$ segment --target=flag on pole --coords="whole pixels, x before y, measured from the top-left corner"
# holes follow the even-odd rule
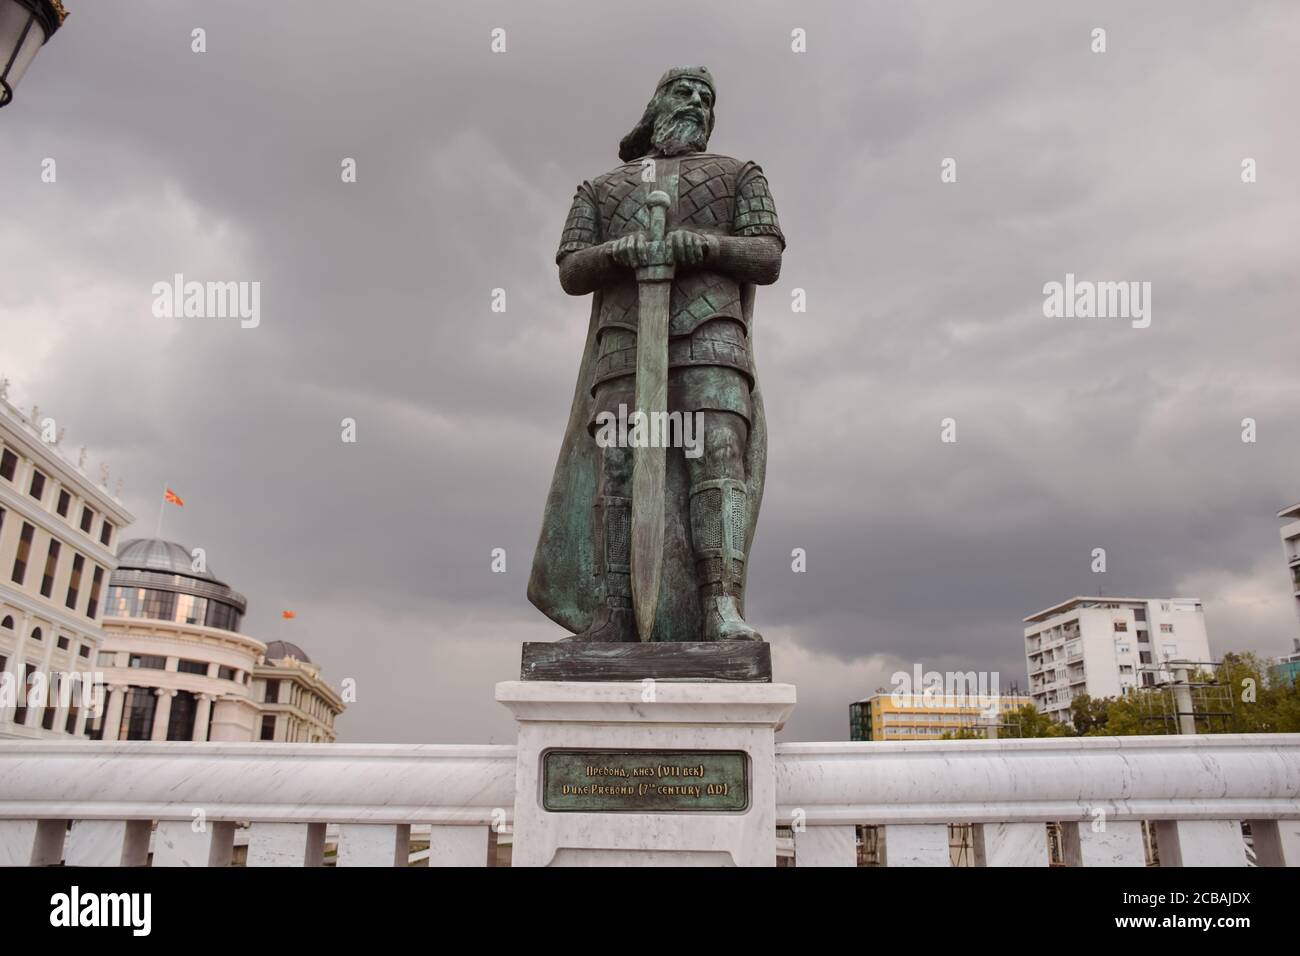
[[[282,618],[287,620],[296,618],[296,612],[289,610],[282,610]]]
[[[183,507],[185,502],[173,491],[169,488],[165,488],[164,501]]]

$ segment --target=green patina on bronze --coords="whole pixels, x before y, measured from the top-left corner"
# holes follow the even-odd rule
[[[565,640],[601,642],[697,642],[762,640],[759,632],[744,620],[744,588],[764,485],[767,456],[766,420],[752,351],[754,287],[776,281],[785,244],[766,179],[758,165],[705,151],[715,123],[716,83],[703,66],[668,70],[634,130],[619,145],[623,165],[578,186],[556,258],[564,291],[594,297],[573,402],[550,490],[528,587],[529,600],[575,636]],[[667,450],[660,500],[632,497],[633,449],[601,448],[594,438],[600,415],[634,407],[634,378],[647,365],[638,354],[639,303],[649,301],[643,286],[659,267],[669,278],[667,410],[703,416],[703,455],[689,459],[678,446]],[[632,527],[644,528],[660,507],[664,515],[661,560],[631,559]],[[651,626],[637,630],[632,593],[646,593],[644,569],[653,563],[659,582]],[[665,238],[653,241],[649,198],[657,190],[668,195]]]
[[[743,751],[641,751],[555,750],[542,755],[543,809],[554,812],[745,812],[749,805],[748,758]]]

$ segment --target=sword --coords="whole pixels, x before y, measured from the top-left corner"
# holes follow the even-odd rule
[[[636,268],[639,304],[634,406],[651,436],[653,423],[666,421],[667,397],[669,307],[674,267],[671,252],[665,243],[666,211],[671,199],[662,190],[654,190],[646,200],[650,218],[649,237],[652,265]],[[640,641],[649,641],[654,624],[661,581],[663,558],[666,462],[665,447],[634,447],[630,563],[633,604]]]

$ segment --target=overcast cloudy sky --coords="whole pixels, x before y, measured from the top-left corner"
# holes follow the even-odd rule
[[[300,642],[333,681],[356,677],[359,699],[339,722],[343,741],[509,742],[514,728],[491,688],[517,674],[520,642],[562,635],[525,601],[525,581],[576,372],[588,305],[560,292],[552,257],[575,184],[607,170],[666,66],[705,62],[720,84],[713,149],[764,165],[789,243],[781,281],[759,292],[754,339],[770,417],[769,487],[753,555],[749,612],[773,645],[777,679],[797,682],[800,703],[784,739],[844,739],[848,704],[910,667],[995,670],[1026,685],[1021,618],[1078,593],[1203,598],[1212,648],[1284,652],[1298,633],[1274,514],[1300,498],[1299,190],[1296,180],[1300,13],[1293,2],[1039,3],[415,3],[68,0],[72,13],[0,115],[5,224],[0,233],[0,369],[22,407],[37,403],[119,477],[138,523],[126,536],[152,535],[164,482],[187,501],[169,512],[164,536],[206,549],[213,570],[250,598],[249,634]],[[180,272],[190,279],[261,282],[261,323],[153,318],[151,286]],[[1152,322],[1044,318],[1042,286],[1065,277],[1152,282]],[[358,443],[340,442],[342,418],[358,420]],[[340,182],[342,158],[357,159],[358,183]],[[808,573],[790,572],[792,548],[807,549]],[[507,549],[507,574],[489,572],[494,547]],[[1090,573],[1095,547],[1108,549],[1108,573]],[[1090,52],[1092,28],[1107,29],[1107,53]],[[958,182],[940,183],[943,158],[957,159]],[[57,184],[40,182],[43,158],[57,160]],[[207,53],[191,53],[192,28],[207,30]],[[1243,158],[1257,160],[1258,183],[1241,183]],[[1241,442],[1242,418],[1258,421],[1258,442]],[[957,443],[939,441],[944,417],[957,420]],[[790,52],[792,29],[807,30],[807,53]],[[507,312],[490,311],[492,288],[507,289]],[[807,290],[808,312],[791,312],[792,289]],[[494,27],[506,29],[506,53],[489,50]]]

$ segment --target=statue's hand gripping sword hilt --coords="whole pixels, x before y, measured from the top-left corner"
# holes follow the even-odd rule
[[[671,200],[667,193],[661,190],[654,190],[648,196],[646,202],[650,221],[647,237],[650,246],[651,264],[637,268],[636,277],[638,281],[665,281],[671,279],[674,273],[674,265],[672,253],[666,242],[666,212]]]

